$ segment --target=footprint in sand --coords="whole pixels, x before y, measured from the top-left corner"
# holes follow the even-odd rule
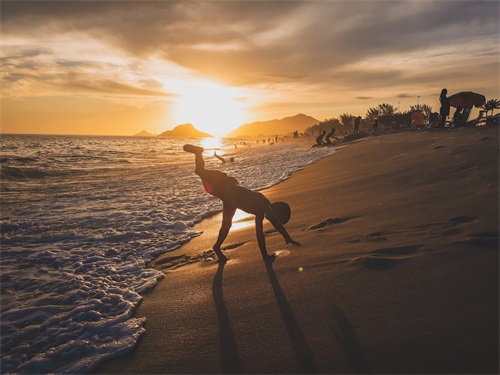
[[[151,263],[151,267],[152,266],[157,269],[164,270],[172,270],[187,264],[189,263],[190,257],[184,254],[185,255],[174,256],[161,258],[156,261]]]
[[[192,258],[193,259],[191,263],[197,261],[201,261],[205,263],[206,264],[218,264],[218,260],[216,255],[214,251],[212,250],[208,250],[204,252],[197,255]],[[237,243],[232,243],[221,247],[221,250],[224,251],[233,250],[238,248],[246,244],[248,242],[239,242]],[[233,261],[230,258],[229,261]]]
[[[477,217],[467,216],[457,216],[459,217],[454,217],[449,220],[452,225],[458,225],[472,222],[477,220],[478,219]]]
[[[211,249],[200,253],[191,257],[184,254],[183,255],[167,257],[162,258],[150,264],[155,268],[164,271],[170,271],[186,265],[191,264],[198,262],[211,263],[217,262],[217,258],[215,252]],[[236,243],[228,244],[220,249],[226,251],[235,249],[245,244],[247,242]]]
[[[312,226],[308,228],[308,230],[312,230],[321,229],[326,227],[330,225],[343,223],[352,219],[357,218],[353,216],[350,217],[332,218],[330,218],[326,219],[317,224],[313,225]]]
[[[367,235],[363,235],[357,238],[357,242],[373,242],[386,241],[387,239],[386,235],[389,233],[383,232],[372,232],[374,233],[370,233]]]
[[[409,246],[405,246],[389,248],[384,248],[376,250],[375,250],[370,254],[377,255],[375,256],[380,255],[385,256],[383,255],[401,257],[413,253],[417,251],[423,247],[423,245],[411,245]]]
[[[487,250],[498,251],[500,243],[499,238],[499,231],[491,231],[487,232],[483,232],[473,233],[470,239],[464,242],[468,245],[472,245],[478,247],[482,250]]]
[[[393,268],[397,266],[401,260],[405,258],[411,257],[414,255],[408,255],[417,251],[423,247],[423,245],[411,245],[409,246],[405,246],[389,248],[384,248],[376,250],[372,252],[367,256],[354,259],[352,260],[359,262],[364,266],[376,270],[388,270]]]
[[[221,247],[221,250],[232,250],[242,246],[246,244],[248,242],[238,242],[240,243],[235,243],[229,244],[225,246]]]
[[[438,230],[445,236],[452,236],[460,233],[464,230],[460,226],[463,224],[471,223],[479,219],[477,217],[464,215],[465,216],[460,216],[454,217],[450,219],[446,222],[439,222],[429,223],[422,225],[417,226],[414,228],[414,232],[418,232],[423,231],[425,232]]]

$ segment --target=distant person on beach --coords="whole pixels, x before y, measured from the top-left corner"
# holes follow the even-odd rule
[[[446,119],[449,115],[450,111],[450,104],[449,100],[447,96],[447,89],[443,88],[440,95],[439,100],[441,104],[440,109],[440,116],[439,127],[444,127],[445,125]]]
[[[222,163],[226,163],[227,161],[226,159],[221,156],[216,154],[216,151],[214,151],[214,156],[219,159]],[[231,157],[229,160],[230,162],[234,162],[234,157]]]
[[[372,128],[374,132],[377,132],[378,128],[378,121],[376,118],[372,126]]]
[[[263,221],[266,217],[278,232],[282,235],[285,240],[286,244],[290,243],[295,246],[300,246],[300,244],[292,239],[286,230],[283,224],[287,222],[290,216],[289,206],[282,202],[279,202],[288,208],[288,211],[279,209],[278,203],[273,204],[262,194],[240,186],[237,180],[218,170],[209,170],[205,169],[205,163],[203,157],[203,148],[195,146],[187,143],[182,149],[195,155],[195,172],[201,179],[206,191],[212,195],[222,200],[223,204],[223,211],[222,224],[216,242],[213,246],[213,249],[221,263],[226,262],[228,258],[221,252],[221,246],[227,236],[232,225],[232,220],[235,213],[236,209],[240,209],[255,216],[256,233],[258,245],[264,260],[274,259],[274,255],[267,253],[263,228]]]
[[[456,126],[459,124],[460,119],[463,112],[463,108],[461,106],[457,106],[457,107],[453,115],[453,125]]]
[[[335,138],[336,129],[333,126],[331,130],[328,134],[327,134],[325,138],[325,142],[328,144],[331,144],[330,138]]]
[[[360,116],[356,117],[356,118],[354,122],[354,128],[353,133],[355,134],[359,134],[359,130],[361,121],[361,116]]]
[[[323,140],[324,135],[325,137],[326,131],[327,130],[323,130],[318,136],[316,139],[316,143],[315,146],[322,146],[326,143]]]
[[[439,113],[435,112],[431,112],[429,116],[429,127],[434,127],[438,125],[439,117]]]

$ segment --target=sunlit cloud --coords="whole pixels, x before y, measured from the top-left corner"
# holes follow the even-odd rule
[[[52,1],[2,1],[2,42],[0,80],[2,98],[45,97],[84,97],[111,101],[116,104],[142,107],[154,102],[164,109],[165,126],[175,126],[177,104],[190,84],[211,81],[240,92],[238,103],[244,106],[252,120],[267,120],[303,112],[318,118],[335,116],[345,112],[363,115],[367,108],[387,101],[409,107],[417,97],[435,103],[440,89],[446,86],[450,92],[466,89],[481,92],[489,98],[498,97],[499,3],[494,1],[453,0],[355,1],[211,1],[205,2],[167,1],[116,2]]]

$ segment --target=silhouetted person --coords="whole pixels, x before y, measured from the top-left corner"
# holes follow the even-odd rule
[[[355,134],[359,134],[359,130],[361,121],[361,116],[360,116],[356,117],[356,118],[354,122],[354,129],[353,133]]]
[[[323,130],[316,139],[316,145],[314,146],[323,146],[325,144],[323,140],[324,135],[325,137],[326,131],[327,130]]]
[[[377,132],[378,128],[378,121],[376,118],[372,126],[372,128],[374,132]]]
[[[440,109],[440,116],[439,127],[444,127],[445,125],[446,119],[449,115],[450,111],[450,104],[449,100],[446,95],[447,95],[447,89],[443,88],[440,95],[439,100],[441,104]]]
[[[433,127],[438,125],[439,119],[439,113],[435,112],[431,112],[429,116],[429,126],[433,126]]]
[[[459,124],[461,116],[463,112],[463,108],[461,106],[457,106],[457,107],[453,115],[453,125],[456,126]]]
[[[223,204],[223,212],[222,223],[216,243],[212,246],[220,262],[228,261],[220,249],[223,242],[226,238],[232,225],[232,219],[237,208],[249,213],[255,215],[255,221],[257,241],[264,260],[273,259],[275,255],[268,255],[266,247],[263,229],[263,221],[266,217],[278,232],[282,235],[286,243],[290,243],[295,246],[300,246],[300,244],[292,239],[286,230],[280,219],[286,223],[289,217],[284,219],[277,216],[269,200],[262,194],[240,186],[237,180],[218,170],[206,170],[203,155],[203,148],[188,144],[182,148],[187,152],[194,153],[196,166],[195,172],[200,178],[206,191],[212,195],[222,200]]]
[[[335,138],[336,129],[332,127],[331,131],[327,134],[325,138],[325,142],[328,144],[331,144],[330,138]]]
[[[214,156],[219,159],[222,163],[226,163],[227,162],[226,159],[221,156],[216,154],[216,151],[214,151]],[[229,160],[230,162],[234,162],[234,157],[231,157]]]

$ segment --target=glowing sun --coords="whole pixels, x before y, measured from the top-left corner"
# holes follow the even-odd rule
[[[203,82],[201,81],[191,84],[182,91],[175,107],[176,113],[176,118],[179,123],[191,122],[198,130],[220,137],[225,135],[232,130],[244,124],[249,121],[249,116],[243,104],[241,95],[237,88],[233,88],[210,82]]]

